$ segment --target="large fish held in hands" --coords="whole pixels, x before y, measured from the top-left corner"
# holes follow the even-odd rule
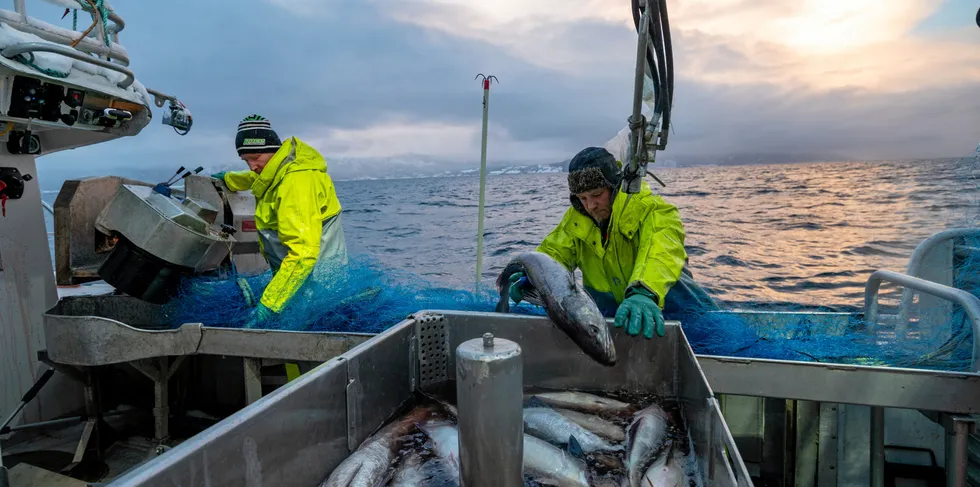
[[[544,307],[550,320],[576,343],[591,358],[603,365],[612,366],[616,364],[616,354],[611,335],[605,319],[592,298],[563,265],[542,252],[527,252],[516,256],[503,270],[498,277],[496,283],[500,298],[496,308],[496,312],[507,313],[510,309],[509,293],[510,285],[509,277],[517,272],[524,272],[531,287],[523,292],[525,300],[533,304]]]

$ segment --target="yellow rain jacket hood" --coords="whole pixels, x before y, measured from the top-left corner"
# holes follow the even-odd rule
[[[346,250],[341,223],[338,216],[342,209],[331,178],[328,174],[326,161],[319,152],[295,137],[284,142],[259,175],[251,171],[226,172],[224,183],[233,191],[251,190],[256,199],[255,218],[261,251],[269,263],[274,275],[262,295],[261,304],[278,313],[302,285],[318,264],[346,263]]]
[[[572,271],[579,267],[582,271],[584,285],[600,305],[601,295],[611,296],[618,306],[624,299],[626,289],[640,284],[656,295],[658,307],[664,308],[666,294],[679,278],[688,258],[684,247],[685,233],[677,208],[651,192],[647,183],[643,181],[641,192],[636,194],[619,193],[615,196],[608,229],[608,240],[604,246],[600,228],[591,217],[572,207],[567,210],[561,222],[542,242],[537,250],[550,256]]]

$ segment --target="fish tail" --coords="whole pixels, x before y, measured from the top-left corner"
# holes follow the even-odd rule
[[[509,295],[502,292],[500,299],[495,307],[495,311],[499,313],[508,313],[510,308],[509,304]]]

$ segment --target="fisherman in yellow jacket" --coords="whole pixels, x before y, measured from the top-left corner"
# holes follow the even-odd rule
[[[556,228],[550,232],[536,250],[552,257],[571,271],[581,269],[585,288],[606,316],[615,315],[615,327],[624,328],[629,335],[635,336],[642,332],[647,339],[652,338],[655,330],[660,337],[664,335],[664,312],[679,312],[696,305],[701,309],[714,306],[713,301],[694,281],[686,267],[685,233],[677,208],[653,193],[644,181],[638,194],[620,192],[621,168],[614,156],[604,148],[590,147],[579,152],[569,163],[568,179],[571,205]],[[516,303],[521,301],[528,281],[522,273],[516,273],[510,277],[509,295]]]
[[[315,269],[347,264],[347,253],[341,218],[341,207],[324,158],[313,148],[294,136],[282,143],[268,120],[258,115],[251,115],[240,121],[235,142],[238,155],[250,166],[248,171],[220,172],[211,176],[222,181],[232,191],[251,190],[256,200],[255,221],[261,251],[274,274],[246,327],[258,327],[281,311]]]

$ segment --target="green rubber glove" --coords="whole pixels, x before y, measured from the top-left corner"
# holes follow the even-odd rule
[[[627,290],[625,299],[618,308],[615,319],[614,326],[624,328],[629,335],[635,336],[642,331],[644,336],[648,339],[653,339],[654,328],[660,337],[665,335],[663,314],[656,301],[656,295],[642,287],[637,286]]]
[[[224,182],[224,176],[226,175],[227,171],[221,171],[219,172],[211,175],[210,177],[221,181]]]
[[[510,298],[514,301],[515,305],[520,303],[524,298],[522,289],[529,284],[525,274],[522,272],[516,272],[509,277],[510,286],[508,291]]]
[[[261,328],[269,322],[277,318],[277,314],[269,308],[260,303],[253,311],[248,321],[243,328],[252,329]]]

